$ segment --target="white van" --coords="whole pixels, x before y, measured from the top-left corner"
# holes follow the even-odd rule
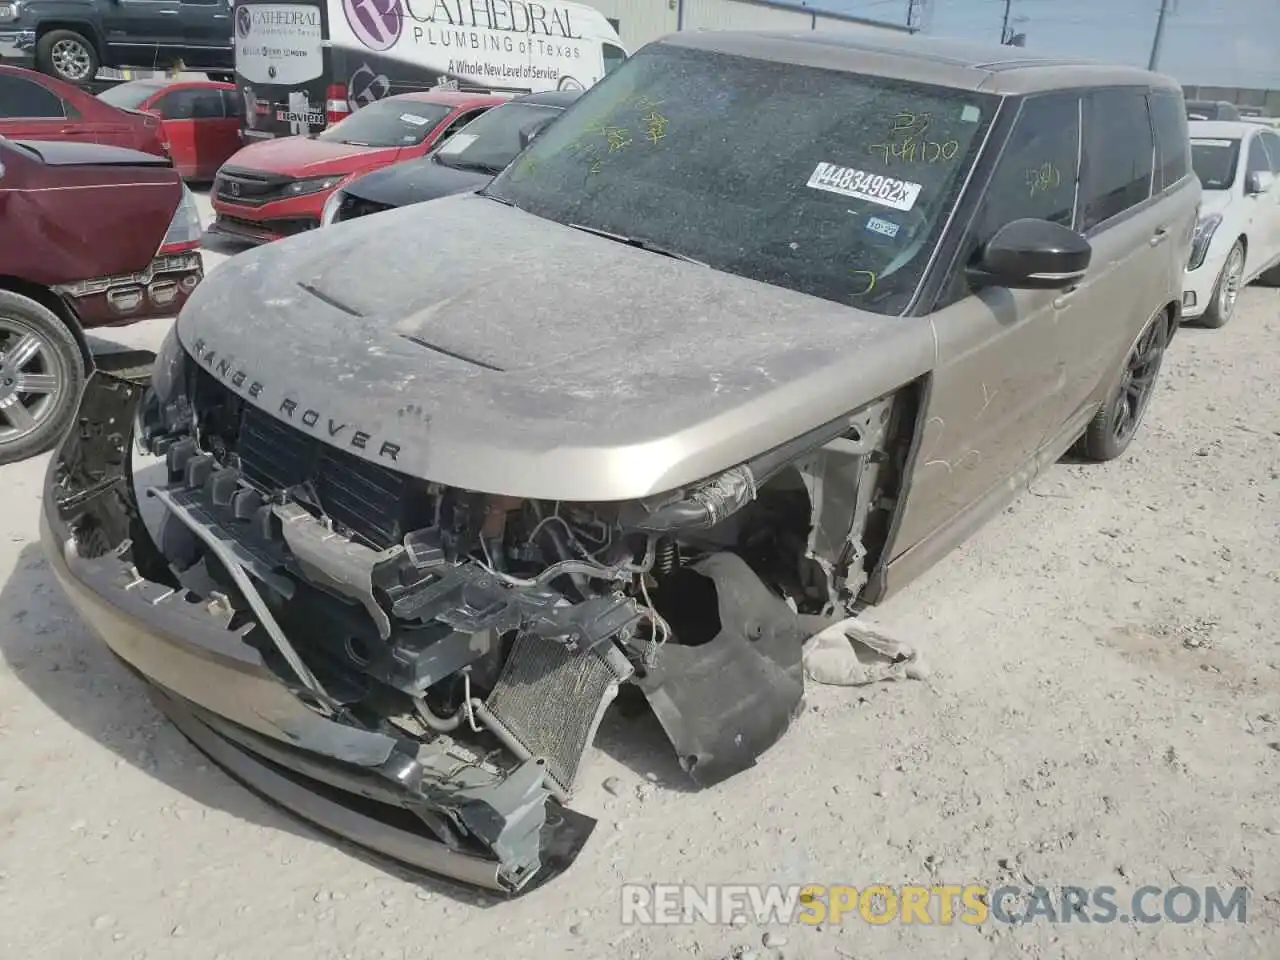
[[[559,89],[586,89],[628,56],[614,28],[598,10],[580,3],[530,0],[312,0],[308,2],[275,2],[271,0],[237,0],[234,15],[236,79],[245,103],[244,135],[253,138],[317,132],[362,106],[388,95],[438,87],[517,94]]]

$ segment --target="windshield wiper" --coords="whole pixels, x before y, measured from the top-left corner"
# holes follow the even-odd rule
[[[496,167],[492,165],[478,162],[460,161],[454,162],[439,159],[436,161],[449,168],[465,171],[479,172],[495,176],[502,171],[502,167]]]
[[[585,225],[574,223],[568,223],[569,227],[601,237],[684,262],[704,266],[709,266],[705,262],[643,239],[628,236]]]

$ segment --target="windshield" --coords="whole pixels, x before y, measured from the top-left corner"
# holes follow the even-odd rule
[[[159,85],[142,82],[132,82],[117,85],[97,94],[98,98],[109,105],[124,109],[134,110],[148,98],[153,95],[161,89]]]
[[[394,98],[376,102],[362,108],[347,118],[316,135],[318,141],[377,147],[391,147],[415,145],[423,142],[426,137],[449,113],[451,108],[441,104]]]
[[[506,167],[521,150],[520,133],[556,117],[562,109],[544,105],[509,103],[486,112],[449,139],[438,151],[435,159],[444,165],[460,169],[469,169],[496,174]]]
[[[933,86],[687,49],[658,43],[644,48],[595,85],[490,185],[484,193],[542,217],[617,235],[739,275],[882,313],[901,313],[909,303],[999,100],[995,97]]]
[[[1192,163],[1194,171],[1205,190],[1228,190],[1235,181],[1237,164],[1241,143],[1240,139],[1192,139]]]

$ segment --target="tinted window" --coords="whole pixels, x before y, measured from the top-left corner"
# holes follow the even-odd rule
[[[368,146],[384,147],[413,145],[421,143],[451,111],[450,107],[435,103],[393,98],[366,105],[337,124],[328,128],[316,136],[316,140]]]
[[[1176,95],[1161,93],[1153,93],[1150,98],[1150,110],[1156,137],[1157,159],[1157,189],[1164,189],[1180,181],[1190,171],[1190,161],[1188,145],[1188,128],[1184,108]]]
[[[50,118],[62,118],[66,116],[65,108],[60,98],[42,86],[24,78],[5,75],[0,77],[0,118],[22,118],[27,119]]]
[[[221,90],[226,115],[230,117],[240,118],[244,116],[244,99],[238,90]]]
[[[602,44],[603,60],[604,70],[606,74],[615,69],[627,58],[626,52],[621,48],[616,45],[607,42]]]
[[[1084,159],[1082,173],[1082,217],[1080,229],[1086,231],[1144,201],[1150,196],[1153,170],[1154,141],[1144,91],[1131,88],[1093,91],[1084,97]]]
[[[187,89],[174,91],[165,95],[158,104],[162,118],[174,120],[209,119],[225,117],[221,91],[209,90]]]
[[[125,109],[137,109],[147,99],[162,89],[162,85],[141,81],[123,83],[107,89],[97,95],[100,100],[113,106]]]
[[[1271,167],[1272,171],[1280,174],[1280,135],[1268,131],[1262,135],[1262,139],[1269,155],[1271,162]]]
[[[489,193],[544,218],[620,235],[709,264],[716,269],[880,313],[899,314],[909,303],[980,145],[998,100],[989,95],[906,81],[776,63],[655,43],[625,61],[548,127],[488,189]]]
[[[1255,136],[1250,142],[1246,169],[1247,173],[1264,172],[1270,172],[1272,168],[1270,159],[1263,146],[1261,136]]]
[[[1021,218],[1039,218],[1069,226],[1073,225],[1079,165],[1079,98],[1075,95],[1053,95],[1029,99],[1023,104],[1011,136],[1003,151],[981,206],[976,233],[977,245],[985,244],[1005,223]]]
[[[507,166],[521,150],[520,134],[523,129],[533,130],[541,123],[553,119],[562,112],[559,108],[533,104],[511,103],[493,109],[469,125],[440,148],[436,156],[438,162],[451,167],[495,174]]]
[[[1204,189],[1209,190],[1228,190],[1235,181],[1241,142],[1236,139],[1203,138],[1192,141],[1192,161],[1194,170]]]
[[[469,111],[461,114],[453,119],[441,134],[442,139],[451,137],[468,126],[482,115],[487,112],[487,108],[485,109]]]

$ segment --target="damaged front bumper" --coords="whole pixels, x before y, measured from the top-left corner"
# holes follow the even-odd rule
[[[469,884],[509,894],[528,891],[567,869],[582,849],[596,822],[563,806],[551,792],[542,764],[531,758],[498,777],[445,738],[427,743],[330,719],[306,703],[244,638],[246,628],[225,605],[142,577],[135,551],[154,547],[139,516],[130,478],[131,428],[144,387],[96,372],[85,389],[77,422],[52,461],[43,494],[42,538],[56,576],[83,617],[115,653],[147,682],[159,707],[195,745],[246,785],[319,827],[406,864]]]

